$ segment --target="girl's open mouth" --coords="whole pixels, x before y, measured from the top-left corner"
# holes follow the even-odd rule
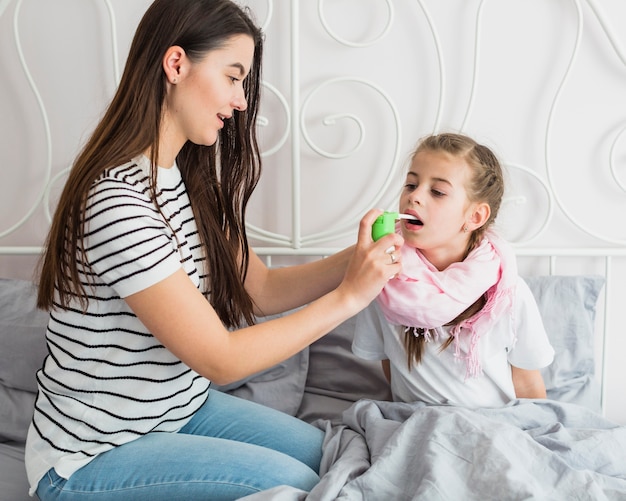
[[[406,220],[405,223],[408,226],[423,226],[423,222],[421,220],[417,219],[408,219],[410,220]]]
[[[398,218],[404,220],[406,225],[409,226],[423,226],[423,222],[415,216],[414,216],[410,214],[399,214]]]

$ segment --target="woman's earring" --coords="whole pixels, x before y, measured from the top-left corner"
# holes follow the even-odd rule
[[[177,84],[177,78],[173,78],[172,80],[172,84]]]
[[[469,231],[467,225],[464,225],[463,230],[464,233],[467,233]]]

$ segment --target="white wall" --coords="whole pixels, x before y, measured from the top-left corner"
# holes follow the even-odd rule
[[[626,226],[619,218],[626,208],[626,99],[626,44],[622,20],[626,19],[626,3],[621,0],[323,0],[248,0],[266,28],[265,91],[259,128],[265,156],[265,174],[248,212],[254,235],[261,236],[254,228],[262,228],[274,238],[254,238],[255,246],[336,247],[353,242],[358,217],[371,206],[393,208],[408,153],[419,136],[439,129],[462,130],[493,147],[507,165],[510,178],[508,198],[500,218],[501,230],[521,247],[626,247]],[[150,0],[0,0],[0,246],[41,246],[48,225],[47,208],[52,205],[66,169],[112,95],[134,28]],[[626,424],[626,407],[621,400],[626,369],[621,361],[626,346],[616,314],[607,360],[609,370],[607,416]],[[32,277],[34,256],[0,256],[0,276]],[[613,311],[617,314],[626,294],[626,264],[622,257],[612,262]],[[579,262],[568,273],[597,272],[598,263]],[[531,260],[525,272],[542,273]]]

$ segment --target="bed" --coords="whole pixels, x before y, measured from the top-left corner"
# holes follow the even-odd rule
[[[349,319],[307,349],[275,367],[247,379],[218,389],[268,405],[314,424],[326,432],[321,481],[309,494],[284,486],[248,497],[252,499],[515,499],[626,499],[626,428],[603,417],[601,377],[597,374],[594,351],[598,304],[605,293],[605,277],[598,275],[548,275],[525,277],[538,302],[549,336],[556,350],[556,359],[544,372],[548,393],[548,400],[518,400],[503,408],[475,410],[454,407],[392,402],[379,364],[358,359],[350,351],[357,317]],[[1,279],[0,284],[0,468],[0,499],[14,501],[28,499],[22,449],[36,391],[34,374],[46,353],[44,337],[47,314],[35,309],[33,284],[25,280]],[[374,319],[367,328],[378,329],[383,320],[375,303],[370,304]]]
[[[478,410],[392,402],[379,364],[358,359],[350,351],[357,319],[350,318],[313,345],[272,369],[218,389],[276,408],[318,426],[325,434],[321,481],[309,494],[283,486],[248,497],[252,500],[411,499],[444,500],[626,500],[626,411],[623,401],[624,367],[623,299],[626,295],[626,235],[614,216],[626,210],[624,111],[622,107],[626,56],[610,22],[626,14],[622,0],[577,0],[557,2],[417,1],[368,0],[366,10],[358,7],[366,0],[299,1],[248,0],[267,33],[264,96],[259,126],[265,171],[249,210],[249,231],[254,247],[271,267],[325,257],[353,240],[359,216],[372,206],[393,209],[406,155],[419,135],[446,128],[466,132],[506,153],[504,164],[511,179],[499,223],[515,246],[521,272],[535,296],[557,356],[545,372],[548,400],[516,400],[503,408]],[[49,219],[49,210],[79,138],[91,127],[119,76],[118,51],[148,2],[31,2],[0,0],[0,65],[16,69],[0,79],[2,117],[24,116],[23,120],[0,121],[2,137],[16,148],[1,148],[0,225],[0,327],[0,501],[29,500],[23,461],[23,445],[35,395],[35,374],[45,355],[44,337],[47,314],[36,309],[31,275]],[[46,67],[55,54],[72,51],[74,38],[92,50],[82,63],[95,65],[69,81]],[[378,329],[382,320],[373,303],[368,328]],[[398,47],[412,47],[408,57]],[[71,14],[54,18],[65,8]]]

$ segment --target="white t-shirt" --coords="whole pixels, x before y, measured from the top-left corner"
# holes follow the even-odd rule
[[[404,344],[404,327],[388,324],[376,302],[358,314],[352,349],[357,356],[369,360],[389,359],[391,371],[391,390],[394,400],[407,402],[418,401],[435,404],[448,404],[474,408],[503,406],[515,397],[510,366],[531,370],[543,368],[552,362],[554,354],[533,295],[524,280],[519,277],[513,301],[513,314],[503,316],[490,331],[481,334],[478,346],[482,374],[476,377],[468,377],[465,360],[456,359],[454,343],[440,352],[441,345],[449,338],[449,328],[438,328],[438,339],[425,343],[425,350],[419,363],[413,363],[411,371],[408,370],[407,354]],[[461,338],[461,353],[467,354],[466,339]]]
[[[99,454],[153,431],[178,431],[207,399],[209,382],[180,361],[155,338],[132,312],[123,298],[161,281],[182,267],[196,286],[200,287],[204,278],[204,257],[201,252],[195,222],[181,174],[177,167],[157,170],[157,198],[170,227],[148,197],[149,160],[142,156],[126,164],[106,171],[95,183],[87,202],[88,227],[85,245],[89,263],[84,273],[93,274],[94,288],[86,288],[90,298],[87,311],[83,312],[76,301],[69,308],[52,311],[47,332],[49,354],[37,376],[39,391],[27,440],[25,461],[32,494],[43,475],[53,466],[60,476],[67,478]]]

